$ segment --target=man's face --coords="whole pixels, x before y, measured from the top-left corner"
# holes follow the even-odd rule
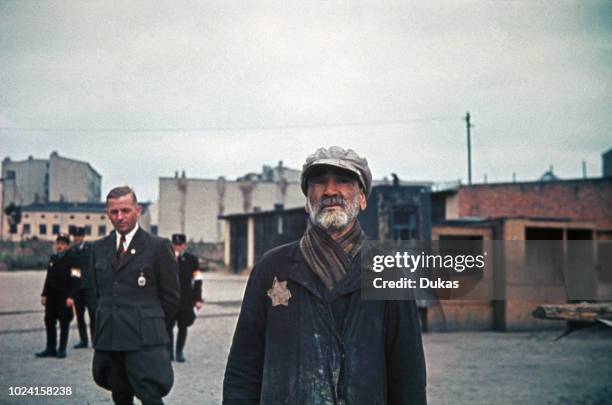
[[[85,237],[83,236],[75,236],[77,235],[73,236],[74,243],[77,245],[79,245],[84,241]]]
[[[55,249],[57,253],[62,253],[66,251],[68,249],[69,245],[69,244],[62,240],[60,240],[55,242]]]
[[[187,244],[183,243],[181,244],[173,244],[173,248],[176,254],[179,255],[183,253],[186,249],[187,248]]]
[[[366,197],[352,173],[330,167],[312,173],[308,178],[308,194],[306,208],[312,222],[324,230],[335,232],[342,231],[355,220],[361,210],[365,209],[367,205]]]
[[[106,212],[115,230],[124,235],[130,232],[135,226],[140,215],[141,209],[134,201],[130,194],[113,199],[114,198],[108,199],[106,206]]]

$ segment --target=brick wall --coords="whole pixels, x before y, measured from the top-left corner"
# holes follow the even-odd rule
[[[484,217],[488,218],[511,217],[554,218],[566,218],[572,220],[588,221],[595,223],[597,229],[612,229],[612,179],[590,179],[588,180],[569,180],[550,182],[487,184],[460,187],[458,191],[458,205],[459,217]]]

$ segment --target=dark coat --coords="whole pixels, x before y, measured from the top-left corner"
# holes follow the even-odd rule
[[[197,256],[185,252],[177,258],[179,266],[179,280],[181,288],[181,296],[179,309],[175,317],[179,327],[187,327],[192,325],[196,319],[196,315],[194,309],[196,302],[202,302],[202,281],[198,271],[199,263]]]
[[[94,280],[98,302],[94,340],[95,350],[112,351],[130,351],[139,350],[144,346],[165,344],[170,340],[166,331],[174,318],[179,302],[178,267],[169,240],[156,237],[139,228],[133,238],[121,261],[117,263],[116,233],[114,232],[93,244],[92,260],[94,273]],[[145,286],[140,286],[138,281],[141,276],[145,278]]]
[[[84,242],[82,246],[78,245],[74,245],[69,249],[68,254],[70,258],[72,268],[75,268],[80,270],[79,288],[89,289],[88,288],[93,288],[91,262],[91,256],[92,248],[90,242]]]
[[[71,261],[68,252],[58,253],[52,255],[48,263],[47,272],[43,289],[41,296],[62,298],[65,301],[71,294],[74,287],[74,282],[71,276]]]
[[[304,261],[297,242],[269,251],[254,268],[248,282],[225,373],[223,396],[223,404],[348,404],[426,404],[426,373],[417,308],[414,301],[363,301],[360,294],[360,266],[359,255],[354,260],[348,273],[333,290],[328,291]],[[288,305],[273,305],[266,292],[272,287],[275,277],[286,285],[291,294]],[[333,320],[336,312],[345,313],[343,321]],[[345,307],[337,312],[333,307]]]
[[[196,302],[202,302],[202,279],[194,279],[195,272],[198,271],[199,265],[198,259],[195,255],[185,252],[177,258],[179,266],[179,280],[181,288],[180,310],[188,310],[193,311],[193,308]]]
[[[54,254],[51,256],[49,261],[44,286],[41,295],[46,297],[45,312],[45,316],[54,319],[67,320],[71,320],[73,316],[72,308],[66,306],[66,301],[68,297],[73,297],[74,292],[78,286],[78,281],[71,277],[71,263],[69,254],[65,252]]]

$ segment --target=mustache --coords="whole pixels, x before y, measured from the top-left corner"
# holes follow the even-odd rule
[[[345,205],[345,199],[340,196],[336,196],[334,197],[330,197],[322,198],[319,205],[322,209],[323,208],[330,206],[340,206],[344,207]]]

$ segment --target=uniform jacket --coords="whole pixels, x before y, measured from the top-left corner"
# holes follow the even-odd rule
[[[91,264],[91,256],[92,248],[90,242],[84,242],[83,245],[74,245],[69,249],[68,254],[70,257],[70,264],[72,268],[80,269],[80,279],[79,288],[93,288]]]
[[[93,244],[92,265],[98,305],[94,337],[95,350],[118,351],[130,351],[139,350],[144,346],[166,344],[169,340],[166,330],[178,308],[179,296],[178,268],[169,240],[156,237],[139,228],[135,234],[122,259],[118,262],[115,232]],[[144,285],[139,285],[139,279],[144,279]]]
[[[426,404],[425,383],[425,365],[418,316],[414,301],[362,301],[360,294],[360,267],[359,254],[353,261],[347,274],[333,290],[328,291],[304,261],[297,242],[274,249],[267,253],[255,267],[248,282],[225,373],[223,399],[223,404],[318,404],[374,405],[379,404]],[[272,287],[275,276],[280,283],[285,282],[291,296],[286,305],[273,305],[266,292]],[[331,307],[341,300],[347,303],[344,320],[336,325]]]
[[[196,302],[202,302],[202,280],[194,277],[194,273],[198,270],[199,266],[198,258],[195,255],[185,252],[177,258],[179,266],[179,280],[181,288],[180,310],[188,310],[192,311]]]
[[[71,294],[74,288],[74,282],[71,276],[70,257],[65,251],[64,253],[57,253],[52,255],[48,263],[47,272],[43,289],[41,296],[50,297],[67,298],[73,294]]]

